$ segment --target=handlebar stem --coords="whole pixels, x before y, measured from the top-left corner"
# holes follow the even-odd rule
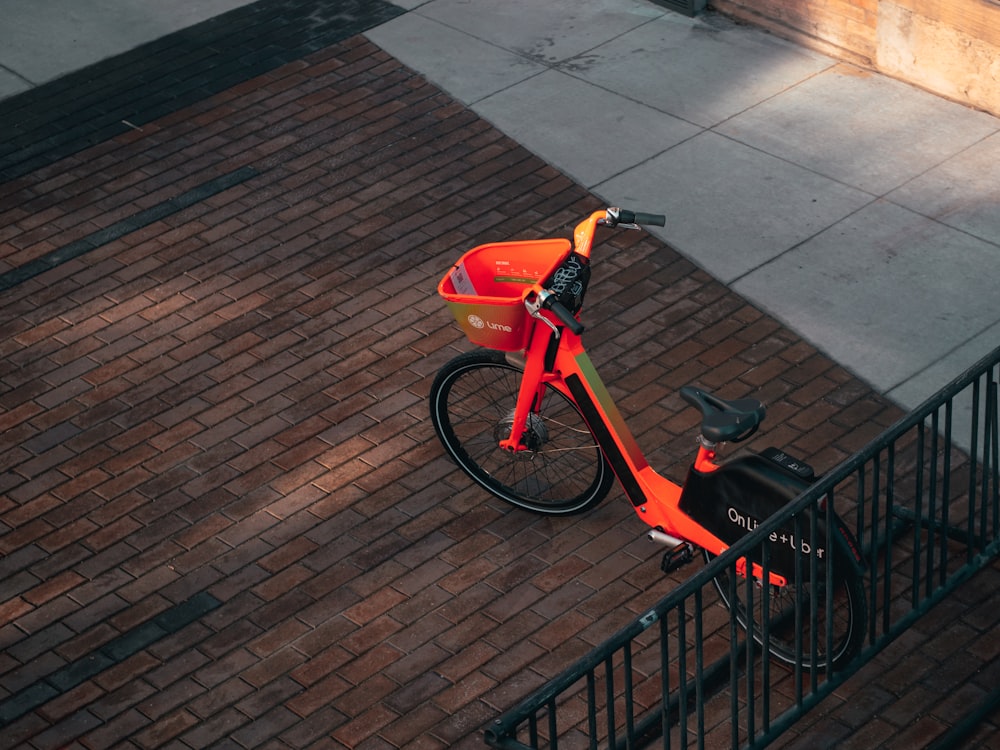
[[[576,226],[574,233],[574,250],[577,254],[589,259],[597,226],[605,221],[607,217],[607,213],[604,209],[594,212]]]
[[[666,217],[662,215],[637,212],[616,207],[610,207],[593,213],[577,225],[574,231],[575,252],[579,255],[589,259],[595,232],[597,225],[638,230],[643,225],[665,226]]]

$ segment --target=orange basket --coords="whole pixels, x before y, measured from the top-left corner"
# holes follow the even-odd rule
[[[471,342],[480,346],[505,351],[520,351],[527,346],[533,322],[523,303],[525,297],[534,284],[548,277],[568,255],[572,247],[569,239],[547,239],[543,240],[506,242],[482,245],[466,252],[438,285],[438,293],[444,299],[462,330]]]

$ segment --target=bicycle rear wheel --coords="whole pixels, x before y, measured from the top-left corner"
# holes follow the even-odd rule
[[[807,580],[798,585],[790,583],[784,586],[764,586],[758,581],[749,582],[731,571],[716,576],[713,581],[724,605],[733,611],[740,626],[753,637],[754,641],[778,661],[794,667],[800,649],[803,668],[810,670],[840,669],[858,653],[863,645],[866,611],[862,576],[852,569],[834,575],[829,610],[825,573],[821,568],[817,584]],[[715,556],[704,550],[705,562],[710,562]]]
[[[463,471],[482,487],[497,497],[516,506],[547,515],[562,515],[581,512],[595,506],[606,496],[614,480],[614,476],[581,413],[570,399],[550,386],[538,409],[530,413],[524,438],[525,450],[510,452],[499,448],[499,441],[509,435],[522,373],[521,369],[508,361],[502,351],[480,350],[458,356],[442,367],[432,385],[430,393],[431,418],[437,434],[447,451]]]

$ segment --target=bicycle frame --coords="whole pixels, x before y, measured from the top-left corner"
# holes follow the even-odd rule
[[[570,398],[577,405],[598,441],[600,447],[640,519],[649,526],[681,541],[688,541],[714,554],[722,553],[729,546],[680,510],[679,505],[683,488],[655,471],[649,464],[582,345],[580,337],[564,327],[557,336],[546,325],[537,323],[525,354],[524,369],[509,439],[502,441],[501,447],[518,450],[530,410],[540,403],[545,387],[554,387]],[[699,449],[695,465],[702,471],[712,471],[718,467],[713,463],[714,452],[702,445]]]
[[[536,285],[525,297],[525,303],[536,321],[524,354],[523,373],[509,437],[500,441],[500,448],[512,451],[525,450],[522,440],[530,413],[542,404],[545,388],[553,386],[577,405],[640,520],[651,528],[650,537],[675,549],[689,542],[717,556],[730,546],[683,510],[681,504],[684,488],[655,471],[649,464],[582,345],[580,335],[567,326],[558,325],[560,316],[566,323],[567,317],[550,314],[531,296],[547,294],[540,285]],[[574,233],[574,253],[589,259],[596,227],[603,222],[607,212],[597,211],[578,224]],[[704,441],[700,443],[693,467],[704,475],[710,475],[720,468],[713,445]],[[785,586],[788,579],[772,571],[768,577],[772,585]],[[750,569],[755,577],[763,578],[763,569],[755,562]],[[742,575],[746,575],[746,560],[741,560],[737,568]]]

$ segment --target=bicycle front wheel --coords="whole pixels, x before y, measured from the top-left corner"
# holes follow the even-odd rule
[[[497,497],[516,506],[547,515],[562,515],[580,512],[595,506],[606,496],[614,480],[614,476],[581,413],[571,400],[555,388],[546,388],[543,402],[529,415],[524,438],[525,449],[515,452],[501,450],[499,441],[509,436],[522,373],[521,369],[508,361],[502,351],[480,350],[460,355],[446,364],[439,372],[432,385],[430,395],[431,418],[437,434],[447,451],[463,471],[482,487]]]

